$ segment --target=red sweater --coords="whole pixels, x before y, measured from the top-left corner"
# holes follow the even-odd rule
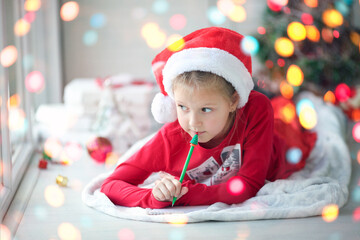
[[[303,167],[308,156],[315,143],[316,135],[302,130],[296,118],[290,125],[277,119],[274,125],[274,112],[270,101],[267,97],[260,93],[252,91],[244,108],[238,109],[234,123],[228,135],[217,147],[210,149],[201,148],[201,144],[195,147],[182,185],[188,187],[189,192],[176,201],[175,205],[209,205],[217,202],[221,202],[229,204],[240,203],[256,195],[259,189],[265,184],[265,180],[273,181],[277,179],[286,178]],[[165,202],[157,201],[152,194],[152,189],[142,188],[137,186],[145,181],[148,176],[155,172],[163,171],[175,176],[180,176],[190,145],[191,136],[184,132],[177,121],[174,122],[164,125],[157,134],[130,158],[118,166],[115,170],[104,182],[101,189],[114,204],[131,207],[139,206],[145,208],[161,208],[170,206],[172,202]],[[240,194],[234,195],[228,192],[227,184],[229,179],[235,176],[239,177],[244,185],[244,191]],[[292,164],[286,161],[286,151],[291,147],[295,147],[301,150],[302,154],[301,161],[297,164]],[[290,101],[277,99],[273,103],[277,110]]]

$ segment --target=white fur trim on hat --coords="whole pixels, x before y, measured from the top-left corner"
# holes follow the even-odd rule
[[[155,120],[160,123],[164,123],[171,122],[175,121],[177,119],[177,115],[175,103],[173,99],[171,97],[163,95],[162,93],[157,93],[154,98],[151,107],[151,111],[153,115]]]
[[[253,89],[254,85],[251,75],[245,66],[238,58],[226,51],[216,48],[210,48],[201,47],[195,48],[185,49],[172,55],[168,60],[163,70],[163,83],[165,90],[170,97],[173,98],[172,87],[172,83],[173,79],[184,72],[195,71],[204,71],[213,73],[222,77],[230,83],[231,83],[240,96],[240,100],[238,105],[238,109],[242,107],[247,103],[250,92]]]

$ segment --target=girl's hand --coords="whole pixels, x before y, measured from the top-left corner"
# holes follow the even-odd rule
[[[155,183],[155,187],[153,188],[152,193],[156,200],[161,201],[172,201],[173,197],[177,197],[178,200],[180,198],[189,191],[187,187],[182,187],[180,181],[179,181],[173,176],[167,173],[161,172],[160,175],[161,179],[156,181]]]

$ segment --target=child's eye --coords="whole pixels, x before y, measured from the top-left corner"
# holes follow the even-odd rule
[[[212,111],[212,109],[208,108],[202,108],[202,112],[203,112],[207,113]]]
[[[181,110],[186,111],[187,109],[187,107],[179,104],[178,106]]]

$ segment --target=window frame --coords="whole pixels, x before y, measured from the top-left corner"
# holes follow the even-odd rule
[[[3,220],[7,212],[13,198],[28,168],[31,161],[35,155],[36,145],[38,139],[35,122],[35,112],[37,107],[42,104],[61,102],[63,82],[62,75],[62,60],[61,56],[59,2],[50,0],[42,0],[42,5],[39,14],[39,18],[37,22],[31,23],[31,31],[24,36],[14,36],[12,44],[17,48],[18,54],[17,60],[12,67],[15,67],[15,79],[10,79],[9,69],[0,64],[0,163],[0,219]],[[21,97],[21,107],[25,113],[28,125],[25,134],[19,138],[17,143],[13,144],[11,140],[11,132],[7,124],[9,117],[8,100],[10,97],[10,81],[16,81],[16,93],[19,93]],[[31,93],[26,90],[25,85],[25,78],[29,72],[37,69],[43,73],[45,80],[45,89],[40,93]],[[5,11],[10,10],[5,8],[7,0],[0,0],[0,52],[8,45],[6,33],[14,27],[13,22],[6,22]],[[24,7],[25,0],[11,0],[14,22],[26,14]],[[25,54],[30,54],[44,62],[46,64],[34,65],[31,69],[27,69],[22,65]]]

